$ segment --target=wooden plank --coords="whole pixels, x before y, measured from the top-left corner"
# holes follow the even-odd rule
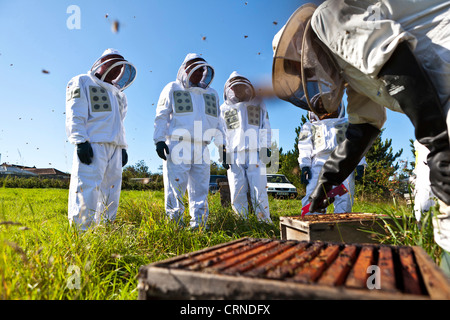
[[[262,252],[270,249],[278,245],[280,242],[274,241],[267,240],[269,241],[263,241],[253,248],[253,249],[240,252],[230,252],[229,254],[225,254],[220,257],[217,262],[211,262],[208,267],[204,268],[203,271],[208,272],[218,272],[242,262],[245,261]]]
[[[252,269],[261,264],[272,259],[276,255],[294,244],[291,242],[286,242],[284,243],[278,243],[278,245],[267,251],[259,254],[250,259],[246,260],[242,263],[239,263],[229,268],[225,269],[223,273],[228,274],[241,274]]]
[[[431,299],[444,300],[450,300],[450,281],[441,270],[421,247],[415,246],[414,245],[413,249],[417,263],[425,285],[429,295]]]
[[[391,248],[386,246],[381,246],[379,249],[379,253],[378,266],[380,269],[380,274],[381,290],[390,291],[397,291],[393,257]]]
[[[338,257],[319,279],[318,283],[324,285],[335,286],[342,285],[347,275],[350,270],[357,253],[357,247],[353,245],[347,245],[344,250],[340,252]]]
[[[400,247],[399,250],[399,255],[401,266],[404,289],[404,293],[417,294],[422,294],[422,290],[421,288],[419,275],[417,271],[417,267],[414,260],[413,251],[411,247]]]
[[[298,271],[291,280],[296,282],[305,283],[312,283],[316,281],[320,276],[325,269],[333,262],[338,255],[340,250],[339,245],[330,245],[324,250],[306,266]]]
[[[269,242],[269,240],[265,240],[261,241],[260,240],[256,241],[247,241],[244,245],[240,247],[235,250],[227,251],[222,254],[212,257],[208,260],[202,260],[189,266],[188,269],[191,270],[201,270],[208,267],[221,262],[235,256],[259,247],[263,246],[264,244]]]
[[[304,251],[302,250],[294,255],[292,258],[275,267],[267,273],[266,277],[274,279],[282,279],[295,275],[296,269],[300,267],[305,263],[309,261],[315,257],[320,251],[324,244],[319,242],[313,244]]]
[[[355,263],[349,274],[345,283],[345,286],[355,288],[367,288],[367,284],[366,282],[368,277],[367,268],[374,263],[374,247],[370,246],[364,246],[361,250]]]
[[[179,261],[195,256],[203,254],[212,250],[216,250],[220,248],[235,244],[236,243],[247,243],[250,241],[255,241],[259,239],[257,239],[246,237],[234,240],[227,243],[222,243],[211,247],[207,247],[203,249],[201,249],[197,251],[188,253],[171,258],[161,261],[155,262],[149,265],[162,266],[169,266]]]
[[[242,248],[248,248],[247,246],[258,241],[254,240],[255,239],[244,242],[240,242],[232,244],[228,246],[218,248],[214,250],[211,250],[201,255],[197,254],[193,255],[182,260],[174,263],[169,266],[171,268],[185,268],[189,267],[193,270],[197,269],[201,262],[221,255],[227,252],[233,251]]]
[[[247,276],[254,277],[264,275],[272,269],[281,264],[285,261],[291,258],[294,254],[298,254],[303,252],[308,245],[305,241],[301,243],[294,245],[296,246],[291,247],[280,254],[265,262],[261,264],[257,267],[244,273]]]

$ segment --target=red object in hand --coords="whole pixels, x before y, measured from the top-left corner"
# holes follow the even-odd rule
[[[334,188],[327,193],[327,197],[329,198],[333,198],[337,196],[341,196],[349,191],[348,190],[342,183],[340,186]],[[302,219],[303,218],[305,214],[309,212],[309,209],[311,204],[308,204],[302,208],[301,215]]]

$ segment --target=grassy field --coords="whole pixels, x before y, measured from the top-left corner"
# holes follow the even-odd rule
[[[259,223],[252,215],[248,220],[237,218],[230,208],[221,207],[219,194],[209,196],[210,214],[208,230],[190,230],[164,218],[163,193],[158,191],[123,191],[116,222],[110,225],[97,227],[85,233],[78,233],[69,227],[67,216],[67,204],[68,190],[60,189],[28,189],[0,188],[0,299],[75,299],[104,300],[109,299],[133,300],[137,298],[137,274],[140,266],[153,262],[247,236],[266,238],[280,238],[279,216],[299,215],[301,207],[301,200],[286,200],[270,199],[270,209],[274,224]],[[404,216],[403,222],[388,240],[396,244],[419,244],[430,247],[429,253],[438,255],[435,246],[410,225],[409,207],[391,202],[375,203],[360,203],[356,201],[353,212],[389,213],[400,214]]]

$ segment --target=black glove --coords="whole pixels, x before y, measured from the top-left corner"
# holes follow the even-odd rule
[[[363,165],[359,165],[356,167],[356,171],[355,180],[357,181],[361,181],[364,175],[364,173],[365,169]]]
[[[77,153],[79,160],[83,163],[88,165],[93,162],[92,161],[91,158],[93,158],[94,154],[93,155],[93,150],[89,142],[86,141],[77,145]]]
[[[260,158],[263,163],[266,164],[270,163],[271,154],[271,150],[270,148],[262,147],[260,150]]]
[[[127,164],[128,160],[128,155],[126,149],[122,149],[122,167],[123,167]]]
[[[407,43],[401,42],[397,47],[389,60],[385,64],[378,75],[385,85],[389,93],[399,104],[402,110],[409,118],[414,126],[416,139],[430,150],[427,160],[428,165],[430,169],[430,185],[433,192],[438,198],[450,206],[450,147],[446,121],[446,113],[441,103],[440,98],[429,76],[410,48]]]
[[[312,176],[311,170],[309,166],[306,166],[302,168],[301,173],[301,183],[305,185],[308,185],[310,180]]]
[[[346,139],[335,148],[328,159],[323,166],[319,176],[317,185],[309,198],[311,204],[310,208],[310,212],[316,212],[321,211],[334,201],[334,198],[327,198],[327,194],[333,187],[341,184],[352,172],[356,167],[362,158],[367,152],[381,131],[366,122],[365,124],[350,124],[346,132]]]
[[[164,160],[167,160],[166,155],[170,154],[169,153],[169,149],[167,145],[164,141],[159,141],[161,142],[156,143],[156,151],[159,157]]]
[[[227,170],[231,167],[230,166],[226,161],[227,156],[226,149],[226,148],[222,146],[223,147],[219,147],[219,150],[222,149],[222,152],[220,158],[219,156],[219,161],[221,162],[223,167]]]
[[[431,150],[427,158],[427,163],[430,169],[430,185],[433,192],[437,197],[448,205],[450,205],[450,151],[447,131],[443,131],[440,135],[428,140],[423,138],[421,142]]]

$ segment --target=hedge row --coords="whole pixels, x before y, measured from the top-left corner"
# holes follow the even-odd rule
[[[0,177],[0,187],[11,188],[53,188],[68,189],[69,187],[70,179],[53,179],[34,177],[29,178],[19,177],[5,177],[7,178]],[[147,184],[143,184],[138,182],[130,181],[125,178],[122,182],[122,190],[163,190],[163,183],[161,178],[160,181],[151,181]]]

